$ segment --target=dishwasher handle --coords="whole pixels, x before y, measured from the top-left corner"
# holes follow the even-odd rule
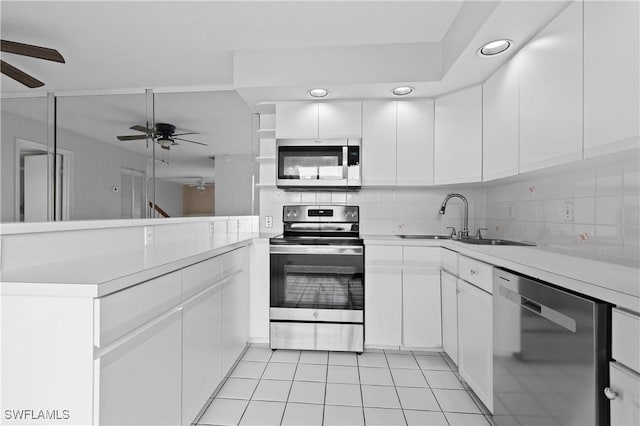
[[[513,303],[543,318],[574,333],[576,332],[576,320],[564,314],[538,302],[528,298],[516,292],[501,285],[500,284],[498,294]]]

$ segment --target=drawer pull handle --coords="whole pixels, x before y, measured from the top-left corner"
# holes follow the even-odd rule
[[[619,395],[618,393],[613,390],[609,387],[607,387],[604,389],[604,393],[606,397],[610,400],[615,400]]]

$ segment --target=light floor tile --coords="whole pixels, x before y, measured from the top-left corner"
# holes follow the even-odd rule
[[[360,378],[361,384],[371,385],[375,385],[392,386],[394,385],[390,371],[388,368],[380,368],[364,367],[360,367]]]
[[[421,370],[397,369],[391,369],[392,374],[395,386],[406,387],[420,387],[427,388],[428,386],[427,382],[423,376]]]
[[[292,403],[287,403],[284,414],[282,425],[291,426],[320,426],[323,422],[323,417],[324,407],[320,405]]]
[[[215,398],[201,418],[198,424],[217,425],[237,425],[239,422],[247,406],[248,400],[228,399]]]
[[[268,426],[279,425],[282,419],[285,407],[285,403],[281,402],[255,401],[250,401],[239,425],[264,426]]]
[[[216,396],[221,398],[242,399],[250,399],[259,381],[255,379],[233,378],[228,378],[225,383]]]
[[[420,350],[412,351],[415,357],[416,356],[420,355],[429,356],[443,356],[441,355],[445,353],[444,352],[436,351],[430,351]]]
[[[294,378],[294,380],[298,381],[309,381],[326,382],[327,378],[327,365],[311,364],[298,364]]]
[[[423,370],[423,373],[426,378],[428,383],[431,388],[454,389],[464,390],[464,387],[457,377],[453,372],[449,371]]]
[[[369,407],[365,407],[364,410],[365,422],[367,426],[372,425],[390,426],[391,425],[395,426],[406,425],[406,422],[402,410],[396,409],[373,408]]]
[[[274,351],[270,360],[270,362],[297,363],[300,357],[300,350],[295,350],[279,349]]]
[[[408,425],[411,426],[449,426],[449,425],[443,413],[439,411],[426,411],[408,410],[404,410],[404,414]]]
[[[387,360],[384,353],[379,353],[365,352],[357,357],[359,367],[373,367],[388,368]]]
[[[291,390],[288,401],[291,402],[301,403],[324,404],[325,390],[326,384],[318,382],[310,382],[294,381]]]
[[[271,357],[273,352],[270,348],[260,347],[255,347],[251,346],[253,347],[248,348],[243,357],[241,361],[249,361],[268,362]]]
[[[484,416],[479,414],[448,413],[444,413],[450,425],[451,426],[490,426],[490,424]]]
[[[252,397],[252,400],[274,401],[285,402],[287,401],[292,382],[277,380],[261,380],[258,384]]]
[[[436,411],[440,411],[440,408],[431,390],[423,388],[409,388],[397,387],[396,389],[400,398],[400,401],[403,409],[423,410]]]
[[[266,368],[264,372],[262,378],[264,379],[281,380],[285,380],[292,381],[296,370],[297,364],[279,363],[269,363]]]
[[[419,367],[411,353],[405,354],[386,354],[389,365],[390,368],[413,369],[418,369]]]
[[[362,406],[361,394],[359,385],[349,384],[345,384],[327,383],[326,388],[325,404],[330,405]]]
[[[361,385],[363,406],[367,407],[386,408],[401,408],[395,387],[381,386]]]
[[[329,360],[328,365],[340,365],[353,366],[357,366],[357,357],[355,353],[341,352],[329,352]]]
[[[258,379],[261,377],[267,364],[266,362],[244,361],[240,361],[237,365],[229,377],[232,377]]]
[[[359,407],[336,406],[326,405],[324,411],[324,426],[339,426],[364,425],[363,409]]]
[[[359,384],[360,382],[359,376],[358,367],[351,366],[333,365],[328,366],[327,382],[334,383],[344,383]]]
[[[328,351],[302,351],[299,361],[300,363],[309,364],[324,364],[324,365],[328,364]]]
[[[480,410],[466,390],[460,390],[438,389],[432,389],[441,408],[445,412],[470,413],[481,414]]]
[[[419,365],[421,369],[426,370],[433,370],[450,371],[450,367],[444,360],[442,357],[438,357],[425,355],[417,355],[416,358]]]

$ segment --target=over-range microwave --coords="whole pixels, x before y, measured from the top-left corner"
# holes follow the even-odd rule
[[[276,156],[277,170],[276,183],[279,188],[298,190],[309,189],[359,189],[361,185],[361,139],[357,138],[341,139],[276,139]]]

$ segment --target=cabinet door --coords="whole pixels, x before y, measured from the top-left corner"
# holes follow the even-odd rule
[[[411,101],[397,101],[397,145],[396,149],[397,159],[396,164],[397,170],[396,185],[433,185],[434,145],[434,100]]]
[[[610,402],[610,417],[612,426],[621,426],[636,425],[640,424],[640,375],[630,370],[623,368],[612,362],[610,365],[610,389],[618,395]]]
[[[584,5],[584,141],[585,157],[589,157],[638,146],[640,111],[639,105],[640,79],[640,17],[640,4],[636,1],[618,1],[596,2],[586,1]]]
[[[224,284],[222,296],[223,313],[222,322],[222,371],[223,375],[228,374],[231,368],[247,344],[248,336],[249,319],[248,308],[249,303],[248,286],[248,274],[244,272]]]
[[[318,138],[318,103],[311,103],[294,102],[290,103],[280,103],[276,104],[276,116],[275,120],[276,128],[276,138]]]
[[[401,343],[402,311],[402,272],[400,268],[385,268],[367,267],[365,282],[365,345],[379,347],[399,347]]]
[[[475,86],[451,94],[439,97],[435,101],[435,143],[434,180],[435,184],[444,184],[476,182],[481,180],[482,150],[482,86]]]
[[[583,74],[582,53],[582,2],[573,2],[517,54],[520,65],[520,173],[582,159],[582,117],[583,101],[582,94]]]
[[[363,105],[363,129],[362,152],[362,185],[396,185],[396,102],[380,101],[365,101]]]
[[[442,313],[442,340],[444,349],[454,363],[458,366],[458,321],[457,292],[457,277],[442,271],[441,274]]]
[[[410,270],[404,269],[402,276],[402,304],[403,310],[402,333],[403,346],[409,348],[430,348],[441,347],[442,343],[441,334],[441,304],[439,270]]]
[[[518,174],[519,114],[519,86],[518,63],[517,59],[512,59],[503,66],[490,78],[483,84],[483,182],[495,179]]]
[[[362,135],[362,102],[335,102],[331,103],[319,103],[319,138],[360,138]]]
[[[214,285],[203,291],[204,293],[183,308],[183,362],[182,385],[182,425],[190,425],[222,379],[222,372],[221,368],[222,358],[222,290],[221,285]]]
[[[181,410],[182,328],[180,311],[176,311],[174,314],[148,327],[133,339],[125,342],[96,361],[99,369],[99,425],[176,425],[181,423]]]
[[[458,280],[458,287],[460,292],[458,296],[459,355],[459,371],[462,377],[470,386],[483,403],[492,411],[493,403],[493,385],[492,308],[492,296],[476,287],[462,280]]]

